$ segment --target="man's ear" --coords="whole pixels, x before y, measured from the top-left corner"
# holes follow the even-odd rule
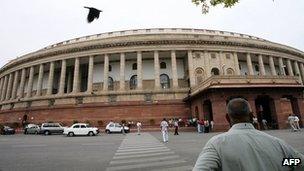
[[[226,112],[226,119],[228,122],[231,128],[231,121],[229,116]]]

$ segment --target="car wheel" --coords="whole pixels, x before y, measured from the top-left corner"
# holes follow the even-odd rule
[[[45,131],[44,134],[46,135],[50,135],[50,132],[49,131]]]
[[[90,136],[94,136],[94,134],[91,130],[88,134]]]
[[[71,137],[75,135],[74,134],[73,132],[69,132],[68,135],[69,136]]]
[[[104,131],[108,134],[112,133],[109,131],[111,130],[109,130]]]

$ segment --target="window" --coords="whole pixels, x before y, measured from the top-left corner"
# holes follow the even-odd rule
[[[86,126],[85,125],[81,125],[81,128],[86,128]]]
[[[217,68],[212,68],[211,73],[212,77],[214,75],[219,75],[219,69]]]
[[[234,70],[232,68],[228,68],[226,71],[226,74],[229,75],[234,75]]]
[[[216,58],[216,54],[215,53],[211,53],[211,58],[214,59]]]
[[[198,84],[202,82],[203,82],[203,81],[205,77],[205,73],[203,69],[201,68],[197,68],[195,71],[196,80],[196,84]]]
[[[74,128],[79,128],[79,125],[75,125],[75,126],[72,127]]]
[[[130,89],[132,90],[136,89],[137,85],[137,75],[133,75],[130,79]]]
[[[113,66],[109,65],[109,72],[112,71],[112,67]]]
[[[108,90],[114,90],[114,81],[112,77],[108,77]]]
[[[257,65],[255,65],[255,69],[258,73],[259,71],[259,66]]]
[[[161,62],[160,65],[161,70],[162,69],[166,69],[166,63],[165,62]]]
[[[169,76],[165,74],[161,74],[160,77],[160,81],[161,87],[162,89],[166,89],[170,88],[170,81]]]
[[[132,70],[137,70],[137,63],[133,63],[132,66]]]

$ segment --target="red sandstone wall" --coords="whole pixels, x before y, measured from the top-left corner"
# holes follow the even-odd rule
[[[190,115],[190,109],[185,103],[181,102],[166,102],[161,102],[150,104],[143,104],[139,102],[132,102],[121,104],[93,104],[77,106],[72,106],[45,108],[38,108],[30,110],[24,110],[0,111],[0,123],[11,123],[16,122],[20,123],[22,122],[18,119],[23,117],[23,115],[27,113],[28,117],[28,121],[32,123],[41,123],[50,121],[63,123],[67,125],[71,125],[75,119],[80,122],[89,121],[93,125],[98,126],[98,121],[103,121],[104,126],[111,120],[119,122],[123,120],[137,122],[135,121],[139,120],[145,125],[150,125],[152,118],[155,122],[154,126],[158,126],[160,122],[163,118],[188,118]],[[33,120],[30,119],[33,117]]]

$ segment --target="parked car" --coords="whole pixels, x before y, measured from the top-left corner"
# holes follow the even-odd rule
[[[3,126],[2,130],[0,130],[0,133],[4,135],[15,134],[15,129],[11,128],[8,126]]]
[[[123,128],[122,125],[121,125],[118,123],[109,123],[106,127],[105,131],[107,134],[114,133],[121,133],[123,132]],[[130,131],[129,127],[125,126],[124,125],[124,129],[126,133],[130,132]]]
[[[28,124],[24,129],[24,134],[39,134],[40,130],[40,127],[38,125],[34,124]]]
[[[99,133],[99,129],[98,128],[89,126],[89,124],[81,123],[75,123],[77,124],[73,124],[71,127],[65,128],[63,134],[68,136],[81,135],[86,135],[93,136],[98,134]]]
[[[40,129],[39,133],[42,134],[46,135],[57,134],[62,134],[64,130],[64,126],[63,128],[59,123],[43,123],[40,128]]]

